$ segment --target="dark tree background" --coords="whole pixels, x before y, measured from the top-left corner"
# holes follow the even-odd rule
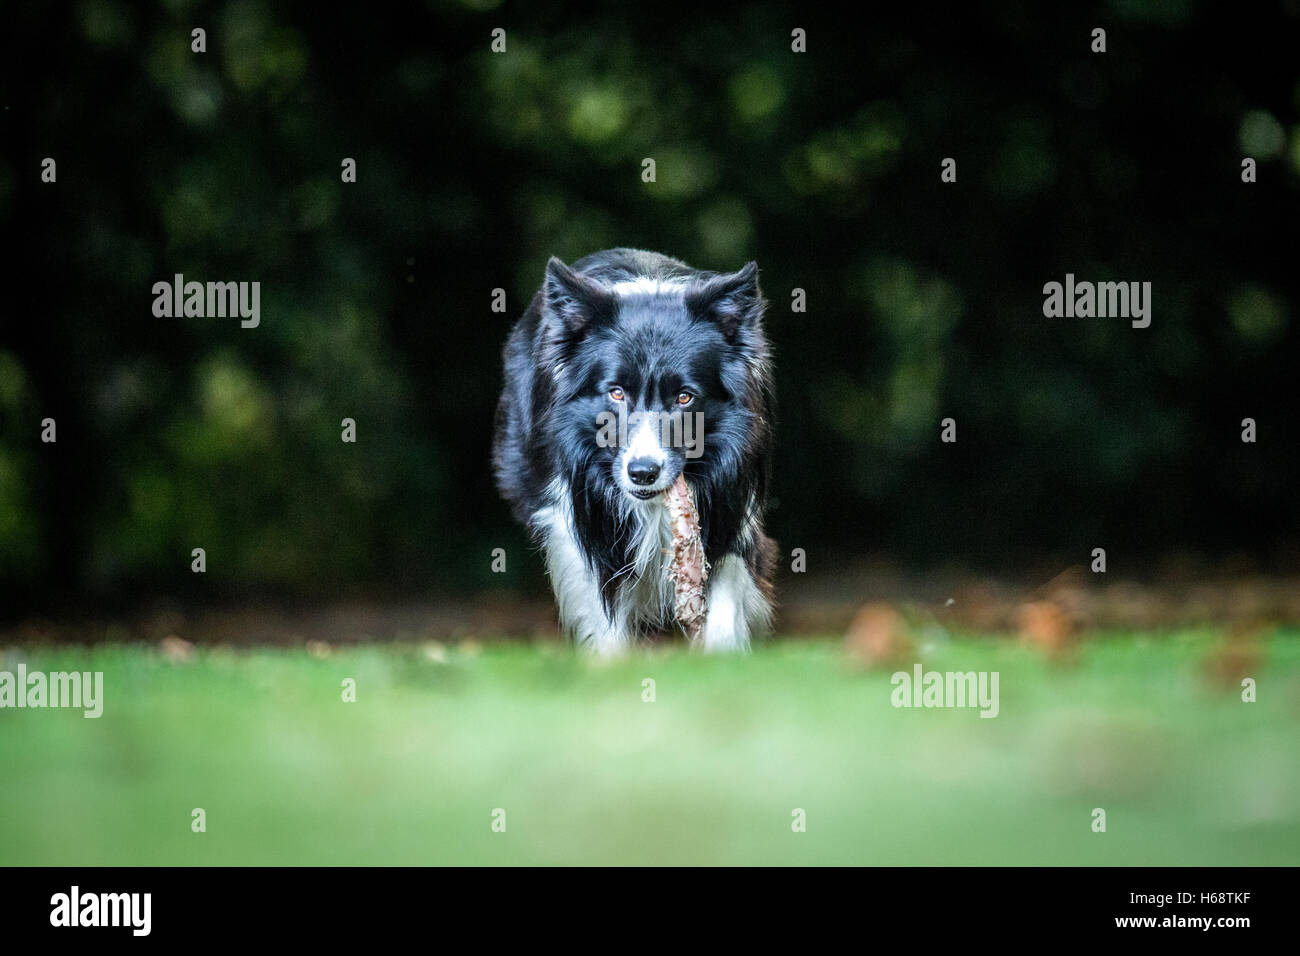
[[[1112,569],[1134,574],[1169,553],[1295,567],[1297,551],[1297,219],[1300,174],[1300,4],[1112,3],[1067,11],[1023,0],[832,17],[765,1],[727,12],[700,5],[434,2],[418,5],[89,0],[7,3],[0,74],[0,214],[7,245],[0,347],[0,603],[5,612],[156,595],[419,593],[541,585],[543,575],[497,497],[487,465],[501,345],[554,253],[568,260],[613,244],[653,248],[717,270],[759,261],[778,364],[781,419],[773,534],[823,567],[871,553],[905,565],[1007,569],[1109,549]],[[1042,286],[1071,272],[1080,279],[1152,282],[1152,326],[1134,330],[1125,319],[1044,319]],[[244,330],[235,319],[153,317],[153,282],[186,279],[261,282],[261,327]],[[488,570],[494,546],[513,555],[506,581]],[[189,573],[191,548],[207,549],[208,575]],[[943,417],[958,421],[956,445],[938,441]],[[1258,420],[1258,443],[1240,442],[1242,418]],[[1241,182],[1242,157],[1258,160],[1258,183]],[[957,159],[958,182],[940,183],[942,158]],[[43,418],[57,419],[57,444],[39,441]],[[342,418],[357,420],[357,444],[340,442]],[[357,183],[340,182],[342,158],[357,159]],[[495,287],[508,290],[509,313],[490,311]],[[207,30],[207,53],[190,52],[192,28]],[[57,184],[40,182],[43,158],[57,160]],[[1107,52],[1090,52],[1092,28],[1107,30]],[[790,51],[794,27],[807,30],[808,53]],[[806,289],[807,313],[791,312],[791,289]],[[644,157],[656,159],[657,183],[640,181]],[[507,31],[506,53],[488,48],[495,27]]]

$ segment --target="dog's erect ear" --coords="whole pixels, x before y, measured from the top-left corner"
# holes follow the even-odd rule
[[[596,282],[575,272],[556,257],[551,257],[547,265],[544,286],[544,307],[547,323],[553,323],[556,331],[565,338],[582,336],[594,326],[612,319],[616,308],[616,298],[613,292]]]
[[[742,330],[757,327],[761,320],[765,304],[758,286],[758,266],[752,260],[737,272],[718,276],[697,283],[686,292],[685,302],[689,310],[699,318],[716,322],[728,342],[735,343]]]

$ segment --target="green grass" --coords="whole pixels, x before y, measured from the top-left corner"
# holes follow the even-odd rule
[[[25,650],[27,669],[104,671],[105,711],[98,721],[64,710],[0,710],[0,864],[343,864],[668,863],[803,864],[1297,864],[1300,860],[1300,632],[1275,635],[1257,672],[1258,703],[1205,683],[1202,666],[1214,635],[1113,636],[1090,641],[1076,666],[1057,667],[1010,641],[956,640],[926,658],[926,669],[1000,671],[1000,716],[982,720],[974,710],[894,709],[888,671],[857,671],[830,640],[774,643],[745,658],[705,657],[674,649],[603,666],[556,647],[487,646],[478,654],[448,649],[442,663],[412,645],[370,645],[315,659],[301,650],[201,651],[191,663],[175,663],[139,646]],[[1095,806],[1107,810],[1107,833],[1090,830]],[[207,832],[190,832],[194,807],[207,811]],[[340,683],[355,677],[358,702],[342,702]],[[491,831],[493,808],[506,809],[506,833]],[[806,810],[807,831],[791,832],[793,809]],[[656,702],[642,702],[645,678],[656,681]],[[13,670],[18,659],[11,649],[0,668]]]

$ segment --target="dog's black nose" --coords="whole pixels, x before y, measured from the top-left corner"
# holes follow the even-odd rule
[[[657,479],[660,473],[661,467],[654,459],[647,457],[641,457],[628,461],[627,466],[627,473],[630,480],[636,485],[650,485]]]

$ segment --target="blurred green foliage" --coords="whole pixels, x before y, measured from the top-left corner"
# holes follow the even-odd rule
[[[1295,230],[1300,192],[1300,22],[1293,4],[1242,16],[1210,5],[1109,3],[1077,14],[1012,0],[960,11],[923,7],[878,15],[868,31],[782,3],[752,2],[743,13],[640,5],[446,3],[338,10],[305,3],[86,0],[72,11],[28,1],[6,10],[0,199],[12,270],[0,338],[0,569],[5,606],[91,596],[533,586],[541,581],[493,488],[487,462],[502,343],[553,253],[569,260],[612,244],[654,248],[708,269],[760,262],[778,363],[781,424],[773,531],[825,567],[847,553],[987,567],[1078,556],[1105,543],[1116,571],[1139,572],[1144,556],[1181,548],[1285,562],[1297,553],[1296,292]],[[1152,281],[1155,318],[1147,331],[1113,319],[1044,320],[1041,286],[1069,272],[1083,279]],[[262,324],[247,331],[230,319],[152,317],[152,282],[188,279],[262,282]],[[502,545],[516,556],[504,581],[489,574],[489,551]],[[189,574],[191,548],[208,550],[207,577]],[[958,444],[938,442],[940,418],[958,420]],[[1259,161],[1259,183],[1240,182],[1242,154]],[[1107,26],[1109,53],[1090,53],[1090,30]],[[1259,420],[1258,444],[1238,440],[1244,416]],[[958,183],[940,183],[940,159],[957,158]],[[43,157],[58,160],[57,185],[39,181]],[[57,419],[58,444],[38,441],[43,418]],[[495,287],[508,290],[509,314],[489,311]],[[808,53],[791,53],[790,30],[808,30]],[[357,420],[357,444],[340,442],[341,419]],[[357,159],[357,183],[340,182],[342,158]],[[207,30],[207,53],[190,52],[192,28]],[[807,290],[808,312],[791,312],[791,289]],[[642,158],[656,159],[657,182],[640,181]],[[507,30],[507,52],[489,50],[494,27]]]

